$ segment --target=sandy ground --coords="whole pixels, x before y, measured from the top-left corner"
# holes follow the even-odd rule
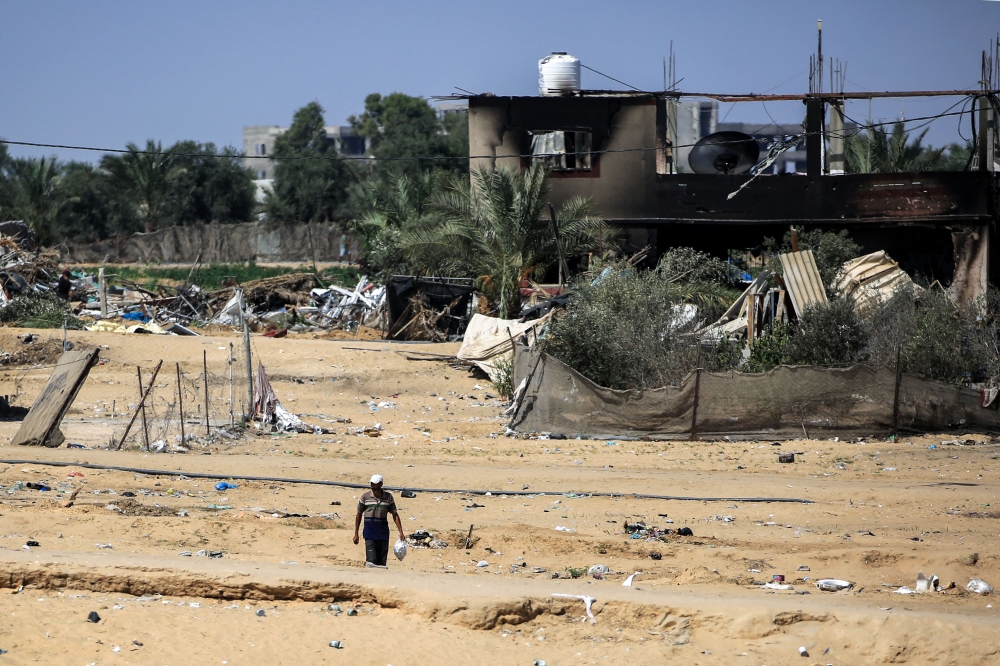
[[[9,445],[19,422],[0,421],[0,461],[0,472],[0,648],[6,663],[194,663],[506,664],[651,663],[724,664],[998,663],[995,598],[965,592],[970,577],[1000,585],[999,439],[962,433],[846,442],[825,440],[686,442],[550,440],[505,437],[501,406],[487,381],[442,362],[406,360],[397,350],[453,354],[458,344],[418,345],[291,336],[277,340],[254,337],[254,345],[284,406],[334,433],[274,436],[262,433],[196,443],[187,455],[105,450],[136,400],[135,363],[147,370],[159,360],[197,377],[206,349],[210,376],[225,376],[229,334],[182,338],[70,332],[74,345],[107,346],[62,426],[68,442],[86,448],[28,449]],[[386,571],[363,568],[363,547],[351,544],[357,489],[322,485],[235,479],[245,475],[362,484],[377,471],[391,487],[490,490],[491,495],[418,491],[412,500],[396,496],[405,531],[427,530],[450,545],[445,549],[416,548]],[[2,330],[0,350],[16,355],[0,368],[0,380],[19,391],[14,405],[30,406],[49,373],[54,353],[28,353],[11,328]],[[624,525],[638,522],[662,528],[691,527],[693,537],[631,538]],[[922,595],[894,594],[902,584],[913,588],[918,571],[939,576],[946,592]],[[852,590],[821,593],[813,583],[823,577],[849,580]],[[232,476],[239,488],[215,491],[215,480],[192,478],[185,472]],[[72,462],[161,470],[163,475],[95,470]],[[553,593],[594,596],[595,625],[586,618],[582,602]],[[775,592],[761,586],[780,573],[795,589]],[[204,433],[203,412],[190,408],[187,430]],[[630,492],[706,499],[657,500],[629,497]],[[329,610],[329,603],[361,609],[357,617]],[[597,563],[611,569],[598,580],[584,572]],[[796,452],[795,464],[777,464],[778,452]],[[170,379],[157,379],[157,392],[170,398]],[[30,481],[51,487],[47,493],[22,487]],[[755,502],[757,498],[800,499],[808,502]],[[89,611],[98,611],[101,623],[86,622]],[[621,583],[638,571],[634,589]],[[43,331],[37,345],[57,336]],[[474,543],[464,548],[470,524]]]

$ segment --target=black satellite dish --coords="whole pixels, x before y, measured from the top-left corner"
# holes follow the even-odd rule
[[[691,169],[697,174],[744,174],[756,164],[760,153],[758,144],[749,134],[733,131],[723,131],[711,134],[698,141],[692,149],[688,159]]]

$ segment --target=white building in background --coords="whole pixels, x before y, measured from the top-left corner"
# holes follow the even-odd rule
[[[271,159],[276,138],[287,131],[288,127],[268,125],[243,126],[243,139],[244,165],[254,173],[257,180],[269,181],[273,179],[275,162]],[[367,147],[365,139],[357,135],[351,126],[329,126],[324,128],[327,140],[335,146],[340,154],[350,156],[360,156],[364,154]]]

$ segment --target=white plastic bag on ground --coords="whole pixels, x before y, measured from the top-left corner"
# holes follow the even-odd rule
[[[404,559],[407,554],[407,544],[402,540],[397,540],[394,545],[393,552],[396,558],[401,561]]]
[[[992,594],[995,590],[987,583],[980,579],[972,578],[966,587],[967,591],[983,595]]]

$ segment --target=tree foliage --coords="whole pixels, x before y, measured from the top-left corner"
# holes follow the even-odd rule
[[[338,153],[336,145],[327,137],[323,108],[316,102],[312,102],[295,112],[290,128],[276,139],[273,154],[279,160],[275,168],[273,189],[266,199],[267,218],[276,222],[298,223],[339,221],[347,217],[348,189],[353,176],[348,166],[341,160],[336,159]]]
[[[925,129],[911,141],[910,132],[906,131],[904,121],[898,121],[892,125],[891,131],[884,126],[871,127],[860,133],[846,136],[845,154],[848,173],[886,173],[934,170],[941,167],[946,148],[933,148],[922,144],[929,129]]]
[[[439,219],[401,233],[399,243],[405,258],[417,272],[444,275],[463,275],[478,277],[478,286],[501,317],[514,317],[520,309],[520,284],[532,274],[542,275],[556,261],[558,253],[546,203],[548,188],[545,172],[540,165],[524,170],[498,169],[474,171],[471,180],[460,176],[452,179],[445,190],[434,199]],[[577,257],[591,251],[610,250],[612,241],[603,220],[591,214],[589,201],[576,196],[566,202],[557,213],[561,239],[567,256]]]
[[[467,163],[463,160],[416,160],[396,163],[393,159],[421,157],[468,157],[468,129],[466,113],[445,114],[440,120],[437,113],[424,98],[396,92],[385,96],[375,92],[365,98],[365,110],[361,115],[349,117],[349,122],[358,134],[369,141],[371,154],[376,158],[377,167],[382,174],[401,169],[412,172],[420,169],[439,168],[467,172]]]

